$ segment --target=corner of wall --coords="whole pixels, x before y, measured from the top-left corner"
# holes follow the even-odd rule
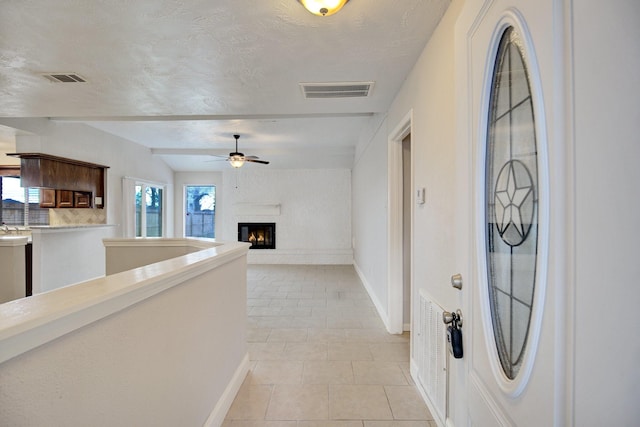
[[[368,282],[366,277],[355,261],[354,262],[354,267],[358,275],[374,305],[380,317],[384,324],[386,329],[391,333],[390,324],[387,310],[385,308],[382,304],[373,290],[372,286]]]

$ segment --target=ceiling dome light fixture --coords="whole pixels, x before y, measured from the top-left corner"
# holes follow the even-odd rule
[[[329,16],[339,11],[349,0],[298,0],[308,11],[315,15],[322,16]]]

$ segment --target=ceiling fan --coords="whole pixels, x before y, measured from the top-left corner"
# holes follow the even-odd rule
[[[245,162],[257,163],[262,164],[269,164],[269,161],[259,160],[258,156],[246,156],[242,153],[238,151],[238,140],[241,136],[236,134],[237,135],[233,135],[235,139],[235,151],[230,153],[226,159],[233,168],[239,168],[243,166]]]

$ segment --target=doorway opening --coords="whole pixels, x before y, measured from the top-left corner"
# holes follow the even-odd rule
[[[411,239],[413,223],[412,207],[413,199],[413,174],[411,148],[411,141],[412,113],[411,110],[390,135],[388,146],[388,155],[389,185],[388,189],[389,211],[388,284],[388,312],[389,316],[387,328],[390,333],[399,334],[410,330],[411,320],[412,278],[412,244]]]
[[[401,141],[402,149],[403,190],[403,215],[402,219],[403,225],[402,233],[403,243],[403,323],[403,331],[409,331],[411,322],[410,315],[411,290],[412,234],[411,210],[412,204],[412,200],[411,159],[411,133]]]

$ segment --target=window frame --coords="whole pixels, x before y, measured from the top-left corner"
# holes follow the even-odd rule
[[[124,178],[130,187],[128,191],[123,192],[126,199],[126,205],[132,214],[130,218],[126,218],[128,233],[131,237],[140,238],[148,238],[146,223],[147,218],[146,211],[146,203],[141,203],[140,220],[140,236],[137,235],[137,218],[136,187],[141,186],[141,194],[146,194],[146,188],[158,188],[162,190],[161,210],[162,212],[160,216],[161,224],[161,235],[152,237],[166,237],[167,229],[167,185],[162,183],[155,182],[136,178]]]
[[[22,222],[18,224],[6,224],[8,226],[19,227],[40,226],[49,224],[49,217],[48,208],[39,208],[40,198],[39,188],[35,187],[21,187],[23,191],[23,196],[25,200],[23,204]],[[0,166],[0,181],[4,179],[9,178],[20,179],[20,166]],[[29,222],[30,212],[34,209],[29,205],[33,205],[31,204],[39,206],[35,209],[43,212],[44,222]],[[3,214],[4,210],[2,194],[4,192],[2,183],[0,182],[0,224],[5,225],[6,222]],[[31,196],[37,193],[37,200],[33,202]]]
[[[214,218],[213,227],[213,239],[215,239],[216,233],[216,217],[218,205],[218,186],[212,183],[208,184],[194,184],[184,183],[182,191],[182,237],[190,237],[186,235],[187,223],[186,224],[187,205],[187,191],[188,187],[212,187],[214,190],[214,205],[213,214]]]

